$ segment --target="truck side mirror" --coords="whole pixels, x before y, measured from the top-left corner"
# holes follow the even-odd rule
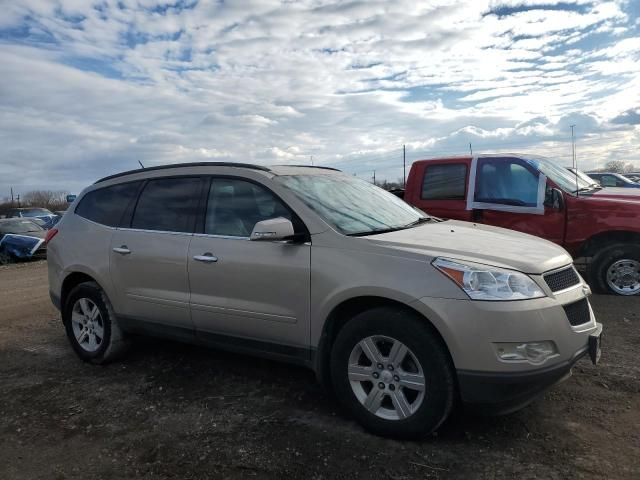
[[[547,186],[545,196],[544,206],[550,208],[560,211],[564,210],[564,198],[563,193],[561,190]]]

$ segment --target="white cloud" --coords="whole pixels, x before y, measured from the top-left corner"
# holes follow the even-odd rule
[[[381,176],[398,177],[399,147],[405,142],[411,155],[467,153],[469,142],[483,149],[507,148],[566,151],[568,138],[562,119],[578,113],[578,130],[598,153],[589,160],[609,158],[617,152],[627,160],[640,158],[629,142],[638,141],[638,127],[608,123],[631,107],[640,105],[640,50],[631,6],[625,2],[576,1],[570,10],[548,9],[549,1],[467,1],[464,5],[445,1],[427,2],[374,0],[331,3],[312,0],[293,3],[271,1],[229,2],[186,2],[60,0],[49,2],[25,0],[6,4],[0,24],[0,136],[0,193],[11,184],[21,189],[46,187],[76,190],[98,176],[137,166],[138,159],[147,164],[209,159],[241,161],[307,163],[312,154],[316,163],[335,164],[354,173],[377,169]],[[506,6],[511,14],[491,14]]]

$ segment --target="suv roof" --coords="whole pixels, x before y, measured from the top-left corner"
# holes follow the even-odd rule
[[[257,170],[265,172],[278,173],[272,168],[260,165],[235,162],[191,162],[189,163],[180,163],[163,165],[136,169],[131,170],[104,177],[96,181],[95,184],[128,175],[150,171],[165,170],[176,168],[193,167],[204,167],[208,166],[215,167],[230,167]],[[286,168],[312,168],[325,170],[340,171],[331,167],[321,166],[299,165],[278,165],[273,167],[277,170],[281,167]]]

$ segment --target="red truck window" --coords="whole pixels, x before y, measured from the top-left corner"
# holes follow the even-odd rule
[[[531,207],[537,207],[539,187],[538,173],[529,168],[520,159],[490,158],[479,158],[478,163],[474,200],[486,204],[498,204]]]
[[[467,166],[464,164],[442,164],[438,165],[431,165],[426,168],[423,180],[421,195],[421,199],[426,200],[465,200],[465,194],[467,171]]]

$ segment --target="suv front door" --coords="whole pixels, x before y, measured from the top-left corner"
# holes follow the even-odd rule
[[[189,310],[189,297],[187,259],[189,244],[192,239],[203,180],[199,177],[151,178],[142,189],[129,224],[124,228],[116,229],[111,239],[110,267],[116,298],[114,304],[118,306],[118,314],[124,316],[129,322],[142,321],[176,327],[174,334],[182,333],[187,337],[193,336],[194,332]]]
[[[300,229],[305,229],[292,211],[266,187],[243,179],[224,177],[213,177],[210,184],[207,205],[201,233],[195,234],[189,248],[188,263],[192,317],[198,334],[210,341],[234,341],[229,339],[221,340],[220,334],[235,336],[238,348],[245,345],[287,355],[304,355],[309,342],[310,262],[310,244],[275,241],[250,241],[249,237],[254,226],[259,221],[279,217],[289,218]],[[279,346],[260,344],[255,339],[265,340]]]

